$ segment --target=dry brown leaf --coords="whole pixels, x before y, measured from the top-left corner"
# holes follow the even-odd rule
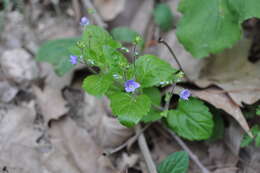
[[[14,50],[9,50],[5,51],[0,59],[0,64],[4,74],[9,78],[18,83],[24,83],[35,79],[39,77],[39,72],[38,67],[35,61],[34,61],[29,53],[23,49],[12,49]]]
[[[53,150],[45,155],[43,159],[44,164],[50,172],[57,173],[61,172],[66,173],[94,172],[103,173],[113,173],[117,172],[112,166],[106,158],[102,158],[102,151],[96,144],[86,130],[78,127],[75,122],[74,122],[69,118],[65,118],[53,123],[51,128],[49,132],[50,140],[53,146]]]
[[[131,23],[130,28],[134,30],[140,34],[141,35],[145,35],[145,31],[152,15],[153,8],[154,4],[154,1],[150,0],[144,0],[140,6]]]
[[[40,63],[40,68],[41,78],[43,78],[46,80],[44,81],[46,86],[54,88],[58,90],[62,90],[65,86],[69,86],[71,82],[73,75],[73,71],[71,71],[67,73],[63,76],[61,77],[57,75],[54,71],[53,67],[49,63],[43,62]]]
[[[42,173],[43,171],[42,167],[40,163],[40,154],[37,150],[37,145],[36,141],[42,133],[35,129],[34,125],[33,125],[36,114],[34,107],[34,103],[30,102],[29,104],[22,106],[15,106],[17,107],[12,106],[5,109],[0,109],[0,137],[1,135],[0,142],[0,164],[1,170],[5,166],[8,171],[12,173],[33,173],[37,172]]]
[[[18,92],[18,88],[15,87],[11,85],[6,81],[0,81],[0,102],[8,103],[9,102],[15,97]]]
[[[61,94],[61,91],[47,86],[48,87],[45,87],[43,91],[39,88],[35,86],[33,86],[33,90],[35,95],[36,95],[36,99],[37,105],[38,105],[46,123],[53,119],[57,119],[68,112],[68,108],[66,106],[67,102],[64,99]]]
[[[217,108],[224,110],[226,112],[232,116],[241,126],[246,132],[249,132],[250,129],[245,118],[244,117],[240,109],[239,105],[238,105],[231,100],[229,96],[223,93],[220,92],[222,91],[221,89],[213,88],[208,88],[210,89],[205,89],[200,91],[194,90],[192,90],[192,94],[197,97],[210,103]]]
[[[237,122],[230,121],[230,123],[229,127],[225,129],[225,133],[224,140],[227,145],[234,155],[235,154],[237,157],[239,154],[240,148],[240,144],[242,140],[244,133],[244,131],[242,130]]]
[[[104,21],[110,21],[114,19],[119,14],[124,10],[125,6],[125,0],[94,0],[94,4],[102,17]]]
[[[230,49],[226,49],[222,54],[215,55],[210,58],[204,60],[207,62],[201,71],[201,76],[200,80],[196,81],[196,84],[202,87],[205,87],[209,85],[214,84],[222,88],[227,91],[230,96],[238,105],[242,106],[242,103],[251,104],[255,103],[256,101],[260,99],[260,61],[254,64],[248,61],[248,54],[251,44],[251,40],[243,39],[237,43],[234,47]]]
[[[97,135],[97,140],[98,140],[100,145],[105,148],[113,148],[118,146],[124,142],[131,136],[132,136],[134,131],[130,128],[126,128],[125,126],[121,125],[117,119],[108,117],[107,116],[103,116],[101,121],[98,126]]]
[[[208,148],[208,158],[210,161],[212,166],[209,167],[213,169],[219,168],[228,167],[236,167],[237,164],[239,160],[239,157],[233,154],[226,146],[223,140],[220,140],[213,143],[209,143]]]

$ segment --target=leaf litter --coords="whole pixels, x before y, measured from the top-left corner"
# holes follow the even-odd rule
[[[82,105],[77,108],[78,102],[69,99],[64,96],[64,88],[72,85],[73,71],[63,77],[57,76],[49,65],[40,62],[37,66],[39,71],[35,77],[30,78],[26,89],[32,91],[34,97],[30,102],[13,103],[17,93],[23,88],[19,85],[11,85],[16,88],[7,100],[8,104],[1,104],[0,125],[0,169],[5,167],[11,172],[42,172],[46,173],[65,172],[89,172],[112,173],[121,171],[130,165],[137,170],[143,170],[144,160],[137,154],[130,154],[126,151],[122,152],[120,156],[111,156],[110,158],[102,156],[103,149],[117,147],[123,143],[133,134],[133,130],[121,126],[114,118],[110,117],[111,112],[107,111],[107,102],[79,92],[83,100]],[[245,130],[249,129],[240,109],[244,103],[251,104],[259,100],[259,92],[251,92],[252,89],[259,87],[259,70],[259,62],[255,63],[248,62],[247,57],[250,41],[242,40],[239,44],[214,58],[199,60],[193,58],[179,43],[173,30],[166,34],[165,38],[176,52],[186,73],[201,90],[194,90],[193,94],[210,103],[216,107],[222,109],[235,118]],[[32,28],[24,22],[22,15],[16,11],[9,14],[9,26],[5,26],[4,35],[5,42],[0,49],[7,48],[7,51],[12,51],[17,54],[13,49],[21,49],[31,55],[38,46],[38,41],[75,36],[79,34],[78,29],[74,26],[76,21],[62,17],[57,18],[45,13],[38,16],[39,22],[35,30],[36,34],[32,34]],[[207,166],[220,164],[220,168],[215,168],[215,173],[226,172],[230,173],[236,169],[237,163],[236,157],[224,154],[228,152],[223,146],[223,140],[218,143],[201,147],[200,143],[189,144]],[[164,136],[158,138],[155,131],[148,130],[147,135],[153,139],[150,143],[156,147],[150,147],[155,160],[158,161],[171,152],[179,150],[170,139]],[[152,14],[140,9],[149,6],[149,11],[153,5],[152,1],[145,1],[137,12],[130,27],[145,35],[147,28],[153,25],[148,22]],[[172,63],[173,67],[177,67],[175,63],[165,48],[155,47],[161,57]],[[122,10],[127,8],[121,4],[117,4],[119,10],[108,15],[107,20],[115,20],[123,14]],[[230,148],[235,148],[235,154],[239,153],[239,136],[229,142]],[[175,18],[179,18],[180,14],[176,13],[176,5],[178,1],[171,0],[169,3],[175,13]],[[43,88],[34,83],[37,78],[43,80]],[[36,120],[41,113],[45,121],[35,124]],[[227,136],[232,137],[234,130],[227,130]],[[223,168],[225,163],[230,163],[232,168]],[[22,79],[11,76],[19,84]],[[34,6],[39,11],[43,13],[45,9]],[[196,166],[192,165],[191,171],[196,173]],[[30,68],[24,68],[26,73],[31,73]],[[218,88],[204,88],[213,85],[218,86]],[[225,72],[230,72],[230,76],[221,75]],[[15,30],[18,26],[22,26],[23,30]],[[209,152],[210,161],[207,161],[207,152]],[[73,91],[68,97],[75,97]],[[29,64],[34,62],[31,56]],[[115,158],[123,158],[118,160],[116,165]],[[72,106],[78,109],[72,111]],[[235,63],[233,57],[237,57]],[[254,158],[252,151],[250,156]],[[226,159],[221,160],[224,156]]]

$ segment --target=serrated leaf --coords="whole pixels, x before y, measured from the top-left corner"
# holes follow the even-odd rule
[[[111,76],[109,75],[105,75],[100,74],[96,75],[91,75],[85,78],[82,86],[84,90],[90,94],[94,95],[95,96],[100,96],[106,93],[113,81]]]
[[[85,61],[90,60],[94,61],[96,66],[100,67],[101,69],[102,70],[104,66],[106,66],[108,60],[113,57],[108,57],[104,54],[103,49],[105,47],[109,47],[113,50],[111,51],[115,51],[116,49],[121,47],[121,44],[113,39],[111,35],[104,29],[101,27],[94,25],[90,25],[86,27],[83,34],[83,38],[82,42],[85,44],[85,48],[83,52]]]
[[[109,46],[114,49],[120,48],[121,46],[118,42],[114,40],[110,34],[104,29],[101,27],[94,25],[89,25],[84,31],[83,36],[83,40],[84,40],[87,47],[91,49],[97,53],[101,51],[104,45]]]
[[[112,111],[114,115],[118,116],[119,121],[124,125],[128,127],[131,127],[137,124],[149,111],[151,106],[151,102],[149,98],[146,95],[132,96],[126,93],[117,93],[111,96],[110,95],[111,105]]]
[[[112,35],[114,39],[122,42],[128,43],[132,43],[134,42],[136,37],[141,37],[140,34],[133,30],[127,27],[116,27],[118,28],[114,28],[111,32]],[[139,44],[140,47],[143,47],[144,43],[143,39],[142,39]]]
[[[182,0],[179,5],[179,10],[183,15],[177,26],[177,36],[179,40],[190,53],[194,56],[198,58],[205,57],[211,53],[217,53],[221,51],[226,48],[230,48],[234,43],[238,41],[241,37],[242,30],[241,23],[245,20],[252,17],[260,17],[260,4],[258,0],[250,0],[248,1],[242,0]]]
[[[167,122],[170,128],[178,134],[178,135],[190,140],[202,140],[207,139],[211,136],[214,125],[213,120],[212,114],[209,111],[208,107],[204,105],[204,103],[203,102],[199,100],[194,98],[190,98],[189,100],[184,100],[180,99],[176,110],[169,110],[167,118]]]
[[[36,56],[36,60],[39,61],[47,62],[53,65],[54,68],[56,73],[60,76],[64,75],[67,72],[71,70],[74,66],[70,63],[69,59],[70,53],[69,48],[73,46],[79,39],[80,38],[69,38],[65,39],[61,39],[48,41],[43,44],[38,51]]]
[[[179,152],[176,152],[166,157],[158,166],[158,173],[186,173],[188,169],[189,165],[189,157],[187,153],[183,151]]]
[[[153,55],[145,55],[140,57],[136,60],[135,66],[136,70],[136,77],[137,81],[141,83],[141,87],[146,88],[162,84],[162,82],[168,82],[169,85],[174,79],[174,74],[177,70],[173,68],[172,68],[170,64],[164,61]]]
[[[154,19],[156,24],[160,26],[159,27],[164,31],[167,31],[171,29],[173,26],[173,15],[171,10],[169,6],[170,5],[168,5],[164,3],[161,3],[157,5],[156,6],[153,13]]]

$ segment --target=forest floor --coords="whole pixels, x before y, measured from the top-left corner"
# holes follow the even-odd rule
[[[81,65],[76,66],[73,70],[61,77],[56,74],[50,64],[35,61],[35,56],[40,45],[48,40],[80,36],[82,32],[79,23],[80,17],[87,13],[83,0],[62,0],[58,1],[46,0],[37,0],[29,2],[17,1],[3,11],[3,4],[0,3],[0,107],[0,172],[9,173],[148,173],[144,157],[136,140],[130,140],[135,134],[135,129],[122,126],[113,116],[109,108],[107,98],[96,98],[84,92],[81,88],[82,80],[91,73]],[[188,87],[194,95],[207,102],[210,106],[219,109],[213,116],[221,118],[219,125],[220,133],[217,139],[197,142],[182,140],[203,165],[213,173],[260,173],[260,149],[250,145],[244,149],[239,146],[244,133],[252,124],[259,123],[260,119],[256,117],[246,120],[243,113],[250,114],[251,108],[255,106],[260,98],[260,63],[256,48],[260,43],[260,29],[258,20],[253,19],[244,24],[245,36],[238,44],[220,54],[211,56],[205,59],[195,59],[184,49],[178,41],[175,34],[175,28],[164,34],[154,23],[152,17],[153,8],[156,2],[152,0],[120,0],[94,0],[98,17],[105,23],[108,30],[120,26],[126,26],[132,28],[145,37],[146,43],[145,53],[152,53],[171,63],[174,67],[178,67],[165,47],[155,44],[160,35],[167,41],[174,50],[182,65],[185,72],[191,80],[182,83],[178,88]],[[171,153],[185,149],[175,139],[159,122],[155,122],[143,132],[154,162],[157,164]],[[176,9],[179,1],[173,0],[166,1],[173,10],[175,22],[182,16]],[[190,160],[189,173],[201,173],[199,166]],[[113,151],[121,145],[126,146],[117,151]],[[96,23],[101,22],[89,17]]]

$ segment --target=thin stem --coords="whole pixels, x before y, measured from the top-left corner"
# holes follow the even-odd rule
[[[181,139],[179,136],[178,136],[173,132],[167,129],[167,130],[171,135],[177,142],[189,155],[191,159],[195,162],[197,166],[201,169],[202,173],[210,173],[210,171],[200,162],[198,158],[189,148]]]
[[[132,145],[145,130],[149,128],[151,124],[149,124],[146,126],[138,132],[133,136],[126,141],[126,142],[121,145],[120,145],[117,147],[110,150],[108,150],[104,152],[103,151],[103,155],[104,155],[108,156],[117,152],[118,152],[126,147],[128,148],[128,147]]]
[[[136,49],[136,44],[134,45],[133,54],[133,59],[134,73],[134,78],[135,78],[135,74],[136,70],[135,71],[136,67],[136,53],[135,55]],[[135,79],[134,79],[134,80],[135,80]]]
[[[190,80],[184,71],[181,64],[176,56],[174,52],[169,45],[164,39],[160,37],[158,40],[159,43],[161,43],[166,46],[169,51],[177,64],[179,68],[184,74],[188,81],[190,81]]]

